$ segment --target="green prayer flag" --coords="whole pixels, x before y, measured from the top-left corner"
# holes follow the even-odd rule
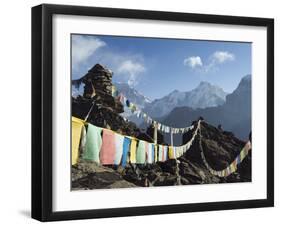
[[[88,126],[86,138],[85,152],[83,154],[82,158],[86,160],[90,160],[95,162],[100,163],[100,159],[99,157],[102,141],[101,134],[102,128],[100,128],[90,124],[88,124]]]
[[[146,144],[145,146],[145,141],[140,140],[138,146],[136,156],[136,163],[139,164],[144,164],[145,162],[146,153],[145,148]]]

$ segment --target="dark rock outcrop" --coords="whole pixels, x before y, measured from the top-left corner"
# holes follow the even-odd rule
[[[79,96],[75,98],[72,97],[72,115],[84,119],[87,117],[87,121],[97,126],[110,129],[125,135],[128,135],[137,137],[141,135],[141,132],[134,123],[129,122],[125,121],[123,117],[118,114],[124,112],[123,106],[120,101],[112,97],[112,72],[105,68],[100,64],[96,64],[93,68],[90,69],[86,75],[79,79],[72,82],[74,84],[79,84],[83,83],[85,84],[83,96]],[[150,140],[147,136],[143,135],[145,138]],[[93,88],[85,88],[86,86]]]

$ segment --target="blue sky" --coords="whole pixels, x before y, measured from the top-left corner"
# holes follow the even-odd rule
[[[189,40],[146,38],[94,35],[72,35],[72,79],[76,79],[81,77],[93,66],[97,63],[101,63],[108,68],[113,71],[113,82],[123,82],[127,83],[143,94],[151,99],[160,98],[166,95],[176,89],[182,91],[188,91],[196,87],[202,81],[206,81],[221,87],[227,92],[232,92],[237,86],[242,77],[251,73],[251,43],[228,42]]]

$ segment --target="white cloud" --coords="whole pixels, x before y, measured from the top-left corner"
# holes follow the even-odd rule
[[[88,70],[95,65],[93,64],[99,63],[105,66],[113,71],[115,81],[128,83],[130,86],[134,86],[138,83],[141,78],[141,74],[146,71],[144,64],[144,60],[142,55],[129,52],[115,51],[111,49],[107,45],[103,40],[99,38],[94,36],[84,35],[72,35],[72,68],[73,72],[77,74],[77,78],[83,76],[84,70]],[[98,51],[98,50],[102,48],[102,51]]]
[[[192,68],[192,69],[198,67],[202,67],[203,65],[201,58],[198,56],[192,56],[190,57],[189,57],[185,59],[184,60],[184,65],[186,65]]]
[[[100,48],[106,45],[106,43],[99,39],[93,36],[79,35],[73,35],[72,38],[72,61],[73,67],[74,69],[78,67],[79,65],[80,64],[84,62]]]
[[[235,55],[232,53],[225,51],[216,51],[212,54],[211,54],[206,63],[203,64],[203,63],[200,56],[192,56],[185,59],[184,60],[184,65],[188,66],[193,69],[197,69],[200,72],[206,73],[212,70],[217,70],[219,69],[218,65],[222,64],[228,61],[234,61],[235,59]]]
[[[146,70],[146,69],[141,63],[134,61],[130,60],[126,60],[122,62],[117,69],[116,73],[117,72],[119,74],[124,75],[128,77],[128,83],[130,86],[134,86],[137,84],[138,80],[138,76]]]
[[[226,51],[217,51],[212,54],[211,58],[214,64],[215,63],[219,63],[219,64],[223,63],[227,61],[233,61],[235,58],[234,54],[231,53]]]

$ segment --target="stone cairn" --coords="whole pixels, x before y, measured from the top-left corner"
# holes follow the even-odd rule
[[[94,98],[95,101],[101,103],[117,113],[121,113],[124,112],[123,107],[120,101],[116,101],[112,96],[112,77],[113,73],[111,71],[99,64],[96,64],[94,67],[89,70],[87,74],[79,80],[85,84],[84,89],[83,97],[86,98],[90,99]]]
[[[119,114],[125,112],[122,103],[117,99],[112,96],[112,78],[113,74],[111,71],[99,64],[97,64],[89,70],[88,73],[79,79],[73,81],[74,86],[75,85],[83,83],[84,85],[84,91],[83,96],[79,96],[76,98],[72,98],[72,115],[83,119],[87,118],[87,121],[97,126],[105,128],[111,129],[122,134],[137,137],[141,137],[146,140],[151,141],[151,140],[147,135],[140,132],[140,131],[134,123],[123,120],[125,119]]]

